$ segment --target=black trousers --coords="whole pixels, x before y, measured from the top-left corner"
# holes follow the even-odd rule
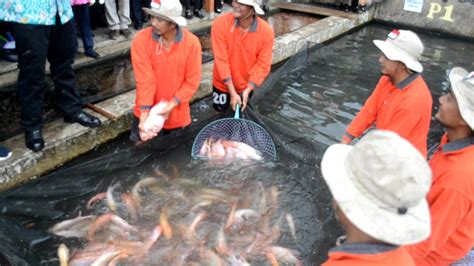
[[[89,4],[85,4],[81,5],[76,5],[72,6],[73,12],[78,25],[79,30],[81,34],[81,38],[83,42],[83,45],[85,52],[91,52],[93,49],[93,37],[90,22]]]
[[[202,9],[203,5],[203,1],[201,0],[182,0],[181,2],[184,6],[185,10],[198,10]]]
[[[57,96],[58,106],[64,117],[71,118],[81,111],[83,104],[81,99],[76,89],[76,81],[74,72],[72,66],[74,59],[76,47],[76,34],[72,19],[64,25],[60,24],[58,15],[56,18],[56,25],[50,26],[25,24],[13,23],[12,30],[16,43],[18,58],[19,73],[17,85],[17,94],[19,98],[21,110],[20,126],[26,131],[30,131],[42,128],[43,124],[42,117],[42,109],[45,90],[45,70],[46,58],[50,64],[51,76]]]

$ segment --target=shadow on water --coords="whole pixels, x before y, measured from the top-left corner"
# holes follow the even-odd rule
[[[80,246],[85,242],[56,238],[43,232],[58,221],[75,217],[79,214],[102,213],[102,209],[86,210],[85,205],[88,199],[96,193],[106,191],[110,184],[121,183],[116,192],[128,193],[137,181],[152,176],[161,178],[157,170],[171,177],[160,180],[161,187],[166,188],[165,195],[148,197],[145,202],[153,205],[152,209],[142,214],[145,218],[136,223],[149,229],[156,222],[164,205],[170,206],[170,222],[176,229],[182,224],[189,225],[189,220],[196,215],[190,210],[202,189],[211,188],[225,194],[225,203],[204,207],[211,214],[197,232],[198,236],[209,237],[205,245],[210,248],[215,241],[215,232],[225,224],[232,205],[227,199],[239,199],[240,207],[257,208],[261,201],[260,183],[266,192],[276,188],[278,192],[278,207],[269,223],[280,228],[281,237],[273,244],[298,250],[305,265],[317,265],[324,261],[328,250],[342,232],[335,219],[331,206],[331,196],[321,176],[319,166],[323,154],[327,146],[338,141],[348,124],[361,107],[379,79],[378,51],[372,43],[372,39],[384,39],[391,28],[375,24],[353,32],[315,50],[311,50],[295,65],[285,64],[270,77],[264,94],[254,96],[252,108],[243,115],[260,123],[273,135],[277,149],[277,162],[221,165],[191,159],[190,154],[192,142],[199,129],[218,117],[209,106],[210,99],[192,105],[193,125],[180,133],[168,136],[134,149],[124,136],[116,141],[106,145],[51,174],[23,187],[3,193],[1,202],[6,226],[15,228],[18,233],[13,236],[26,239],[18,245],[25,250],[17,253],[20,258],[33,254],[44,265],[57,263],[56,250],[59,243],[66,242],[70,248]],[[419,32],[426,46],[423,61],[425,69],[423,75],[432,92],[435,105],[432,110],[437,111],[437,98],[448,90],[447,70],[455,66],[473,69],[472,62],[466,62],[466,58],[474,58],[474,44]],[[429,138],[429,148],[433,149],[443,132],[442,127],[433,120]],[[279,223],[279,217],[287,213],[293,216],[296,229],[296,242],[291,236],[290,227],[284,222]],[[156,259],[160,258],[158,253],[168,251],[170,247],[163,247],[168,240],[161,239],[152,256]],[[264,264],[264,256],[254,260],[254,264]],[[181,180],[181,185],[169,185],[170,180]],[[172,198],[180,195],[181,199]]]

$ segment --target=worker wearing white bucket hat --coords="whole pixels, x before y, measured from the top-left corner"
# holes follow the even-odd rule
[[[174,1],[166,0],[158,1],[154,0],[156,1],[151,1],[150,8],[142,8],[146,13],[153,17],[158,17],[169,21],[179,26],[185,27],[188,24],[185,18],[181,16],[182,12],[182,6],[179,1]]]
[[[467,256],[468,252],[474,247],[474,129],[474,72],[469,73],[462,68],[456,67],[451,70],[449,76],[451,91],[439,99],[440,106],[435,116],[438,121],[446,127],[447,131],[443,137],[437,150],[430,160],[430,165],[433,172],[433,184],[427,197],[431,212],[433,233],[427,241],[408,247],[417,265],[448,265],[463,258],[465,264],[460,263],[459,265],[474,265],[474,250]]]
[[[185,28],[186,20],[181,16],[182,6],[178,0],[153,0],[149,8],[144,8],[145,12],[151,15],[151,27],[142,30],[137,33],[132,43],[131,54],[133,69],[136,81],[136,97],[130,139],[136,142],[149,140],[157,136],[157,131],[146,130],[145,123],[150,114],[151,108],[161,102],[166,102],[162,110],[155,114],[166,118],[163,127],[164,131],[176,130],[188,126],[191,122],[189,101],[198,89],[201,79],[201,71],[202,49],[198,38]],[[154,125],[161,129],[161,125]],[[155,121],[164,121],[160,119]]]
[[[264,15],[264,12],[262,8],[261,7],[262,4],[260,0],[237,0],[238,3],[245,5],[252,6],[257,15]]]
[[[214,21],[211,31],[212,48],[214,57],[213,78],[213,107],[218,111],[226,111],[230,106],[234,109],[239,103],[244,111],[252,91],[262,84],[269,73],[271,68],[274,33],[272,27],[264,20],[256,15],[264,15],[261,5],[260,0],[235,0],[232,2],[233,12],[220,16]]]
[[[428,87],[420,74],[423,68],[419,61],[423,50],[423,44],[416,34],[410,31],[402,30],[392,30],[385,41],[375,40],[374,44],[383,52],[379,59],[382,75],[374,91],[367,100],[360,111],[348,127],[345,134],[342,138],[341,143],[349,143],[355,138],[359,137],[368,129],[374,125],[378,129],[390,130],[395,132],[418,148],[423,155],[427,156],[427,137],[431,119],[432,97]]]
[[[336,216],[346,231],[346,237],[343,243],[329,251],[329,259],[322,265],[415,265],[408,252],[401,245],[417,243],[427,238],[430,233],[430,218],[428,206],[425,197],[430,187],[431,181],[431,171],[423,155],[407,141],[391,131],[373,130],[366,135],[354,146],[342,144],[334,144],[327,149],[322,159],[321,166],[322,174],[332,194]]]

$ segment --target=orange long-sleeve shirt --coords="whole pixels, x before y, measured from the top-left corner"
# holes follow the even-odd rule
[[[212,25],[211,32],[212,47],[214,57],[213,80],[213,86],[224,92],[229,92],[226,84],[233,83],[237,93],[240,93],[248,87],[254,88],[262,84],[271,69],[272,56],[272,52],[274,41],[274,32],[270,25],[262,19],[256,16],[252,24],[246,33],[238,27],[238,22],[232,13],[217,17]]]
[[[474,245],[474,137],[453,142],[449,142],[446,133],[442,138],[440,146],[430,161],[433,175],[432,186],[427,196],[428,204],[429,202],[432,225],[431,224],[432,231],[430,237],[426,240],[415,245],[408,246],[408,250],[415,260],[416,265],[448,265],[464,257]]]
[[[418,74],[412,74],[403,81],[398,84],[394,84],[387,75],[382,76],[377,85],[374,91],[367,100],[360,111],[347,128],[345,137],[354,138],[360,137],[364,131],[373,125],[378,129],[391,130],[407,140],[413,145],[426,157],[427,155],[427,137],[430,125],[432,105],[432,97],[428,87],[422,77]]]
[[[137,33],[132,43],[131,53],[132,63],[136,81],[136,100],[134,110],[134,115],[140,117],[140,112],[148,112],[152,106],[163,100],[169,101],[174,99],[179,103],[171,112],[169,118],[165,121],[164,128],[167,129],[179,128],[190,124],[191,122],[189,102],[196,91],[198,90],[201,79],[201,66],[202,68],[201,46],[198,38],[186,29],[178,28],[177,34],[174,42],[169,51],[165,50],[160,41],[161,37],[152,32],[152,28],[150,27]]]
[[[402,247],[379,244],[373,244],[355,243],[353,244],[346,244],[333,248],[329,252],[329,259],[321,265],[324,266],[372,266],[370,265],[378,266],[382,265],[405,266],[410,266],[415,265],[413,260],[408,252]]]

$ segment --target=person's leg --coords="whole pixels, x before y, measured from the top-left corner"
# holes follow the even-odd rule
[[[56,25],[53,28],[50,40],[48,54],[48,60],[50,64],[51,75],[58,98],[58,106],[62,112],[63,116],[69,118],[75,117],[82,109],[83,103],[76,89],[76,79],[72,66],[74,59],[74,42],[76,37],[75,35],[73,21],[71,20],[62,26],[57,19]]]
[[[12,25],[12,30],[16,43],[16,50],[18,55],[19,63],[18,61],[19,72],[17,84],[17,94],[20,102],[21,112],[20,125],[26,131],[32,131],[42,128],[42,109],[44,94],[44,85],[45,67],[51,27],[47,26],[32,25],[16,23]]]
[[[205,17],[201,10],[203,6],[203,1],[201,0],[194,0],[194,15],[200,18],[204,18]]]
[[[92,31],[90,26],[89,7],[88,3],[83,5],[77,5],[73,6],[74,15],[78,24],[81,35],[82,40],[85,54],[94,58],[98,58],[101,56],[96,53],[93,47],[93,40]]]
[[[134,27],[137,31],[138,30],[142,28],[142,20],[143,18],[141,6],[141,0],[130,0],[130,6],[131,14],[133,18],[134,22]]]
[[[51,77],[53,81],[58,100],[58,106],[64,117],[64,121],[70,123],[76,122],[87,127],[95,127],[100,126],[101,123],[99,119],[82,111],[83,102],[78,93],[76,87],[76,78],[72,66],[74,59],[74,42],[75,34],[73,20],[71,20],[63,25],[60,24],[58,15],[56,18],[56,24],[53,28],[50,39],[48,54],[48,60],[50,63]]]
[[[141,0],[141,4],[142,22],[144,23],[148,22],[149,18],[148,20],[148,15],[145,13],[144,12],[142,8],[144,7],[149,8],[150,6],[150,1],[146,0]]]
[[[215,0],[214,3],[214,11],[217,13],[221,13],[222,11],[222,4],[221,0]]]
[[[193,13],[191,9],[192,8],[191,5],[191,0],[184,0],[184,2],[185,16],[186,19],[192,19],[193,17]]]
[[[130,14],[130,1],[128,0],[118,0],[119,7],[118,11],[120,23],[120,30],[128,29],[128,27],[131,23]]]
[[[117,5],[115,0],[105,0],[105,9],[106,19],[110,30],[109,34],[109,38],[112,39],[117,39],[119,35],[120,27],[120,21],[119,16],[117,12]]]
[[[41,131],[43,126],[42,115],[42,108],[45,90],[44,85],[45,67],[50,35],[52,27],[50,26],[34,25],[14,23],[12,26],[12,32],[16,41],[16,49],[18,56],[18,62],[19,72],[17,86],[17,93],[21,109],[20,126],[25,130],[25,142],[27,147],[36,152],[42,150],[44,146],[44,142]]]

